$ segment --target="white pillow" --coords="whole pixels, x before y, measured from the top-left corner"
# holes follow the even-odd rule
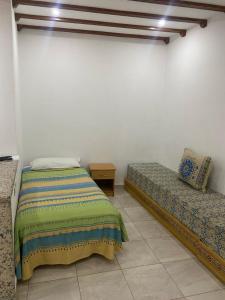
[[[48,158],[39,158],[34,160],[30,163],[32,171],[33,170],[50,169],[67,168],[80,167],[79,161],[80,163],[80,158],[72,158],[54,157],[50,157]]]

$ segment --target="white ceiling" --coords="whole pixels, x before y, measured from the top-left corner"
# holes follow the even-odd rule
[[[197,18],[203,18],[210,19],[212,16],[220,14],[225,16],[225,14],[211,11],[206,11],[197,9],[181,8],[181,7],[158,5],[132,1],[124,0],[42,0],[46,2],[53,2],[71,4],[82,5],[122,10],[126,10],[149,13],[167,15]],[[42,26],[55,26],[59,27],[80,29],[126,33],[147,35],[170,36],[177,35],[179,38],[179,34],[157,32],[142,30],[118,28],[89,25],[84,25],[55,22],[40,21],[34,20],[20,19],[19,24],[35,25]],[[153,26],[157,26],[159,21],[139,18],[99,14],[73,11],[69,10],[60,10],[60,17],[78,18],[81,19],[96,20],[110,22],[115,22],[135,24]],[[19,5],[15,10],[16,12],[20,13],[50,16],[54,15],[51,8],[45,8],[30,6]],[[195,26],[200,26],[196,24],[166,21],[165,27],[185,29],[189,29]],[[225,0],[193,0],[191,1],[214,4],[225,5]]]

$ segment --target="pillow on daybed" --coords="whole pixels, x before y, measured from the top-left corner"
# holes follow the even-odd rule
[[[79,159],[73,158],[54,157],[50,157],[48,158],[39,158],[34,160],[30,163],[32,171],[33,170],[51,169],[66,168],[80,167],[80,163],[79,165],[80,159],[78,158]]]
[[[200,155],[191,150],[191,149],[186,148],[185,147],[184,152],[179,168],[179,178],[185,182],[189,184],[194,188],[201,191],[206,192],[206,188],[210,173],[212,169],[212,159],[209,157]]]

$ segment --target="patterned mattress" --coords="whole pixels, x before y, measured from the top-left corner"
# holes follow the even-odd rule
[[[76,168],[56,170],[51,170],[33,171],[28,168],[23,170],[22,179],[22,183],[16,218],[15,233],[15,254],[16,274],[18,279],[28,280],[31,276],[35,267],[46,264],[68,264],[95,253],[101,254],[109,259],[113,259],[115,252],[122,248],[122,242],[128,239],[121,215],[118,211],[90,177],[86,170],[82,168]]]
[[[210,190],[205,193],[203,193],[192,188],[187,184],[178,179],[178,174],[175,172],[157,163],[135,163],[128,166],[127,178],[148,195],[156,202],[179,220],[200,237],[201,241],[206,244],[222,257],[225,258],[225,196]]]

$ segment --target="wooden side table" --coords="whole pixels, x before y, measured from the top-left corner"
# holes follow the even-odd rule
[[[114,165],[110,163],[90,163],[89,166],[90,174],[92,178],[96,183],[103,191],[107,196],[114,196],[114,191],[115,175],[116,169]]]

